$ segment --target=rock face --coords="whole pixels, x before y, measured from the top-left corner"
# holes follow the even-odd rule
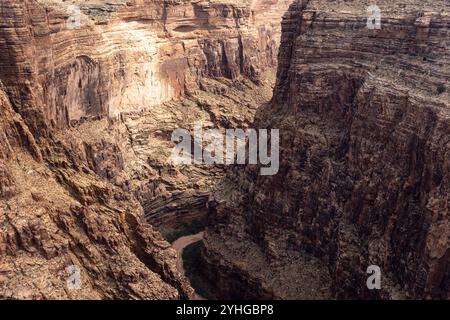
[[[3,40],[0,44],[3,54],[0,58],[0,71],[9,96],[16,109],[36,131],[65,130],[70,127],[74,135],[89,140],[93,169],[125,190],[132,190],[145,207],[148,218],[157,225],[171,218],[176,223],[196,206],[204,208],[207,194],[216,180],[210,170],[169,168],[167,161],[171,149],[170,134],[176,128],[191,128],[194,122],[201,120],[205,126],[224,127],[242,127],[251,122],[257,108],[271,98],[281,29],[280,20],[292,0],[266,1],[165,1],[161,0],[111,1],[106,2],[97,0],[64,2],[55,0],[2,1],[2,13],[5,25],[1,30]],[[122,152],[123,163],[119,171],[109,161],[113,156],[101,151],[105,144]],[[166,210],[169,201],[174,210]],[[72,20],[80,16],[79,25]],[[90,124],[99,119],[97,126]]]
[[[139,0],[76,0],[69,2],[58,0],[2,0],[0,7],[0,80],[1,84],[0,190],[0,298],[119,298],[168,299],[187,298],[193,291],[175,268],[175,253],[156,230],[145,221],[145,217],[155,225],[175,225],[203,213],[212,185],[223,176],[223,168],[176,168],[167,164],[171,149],[170,133],[176,128],[191,128],[194,122],[200,120],[208,127],[243,127],[252,121],[258,107],[271,98],[280,36],[280,20],[292,0],[233,1]],[[66,268],[73,265],[80,267],[81,290],[69,290],[66,284],[68,276]]]
[[[449,9],[445,2],[411,0],[400,3],[378,0],[382,13],[382,30],[366,29],[368,1],[302,1],[284,0],[220,0],[200,1],[178,0],[2,0],[0,7],[0,269],[0,298],[184,299],[193,295],[187,280],[176,271],[176,254],[153,225],[164,231],[203,215],[212,189],[220,181],[210,202],[204,256],[204,275],[212,279],[221,298],[243,298],[449,298],[449,130]],[[171,134],[175,128],[191,129],[197,120],[207,127],[230,128],[260,127],[281,129],[280,174],[262,178],[256,166],[236,167],[224,178],[225,168],[200,166],[174,167],[168,162],[172,147]],[[382,291],[368,291],[366,285],[368,265],[378,265],[382,271]],[[74,291],[66,284],[73,266],[79,267],[81,287]],[[280,19],[286,10],[280,51]]]
[[[247,2],[219,1],[188,1],[184,0],[168,1],[159,0],[113,1],[106,2],[95,0],[66,2],[47,0],[2,1],[2,13],[5,25],[2,29],[2,35],[5,40],[1,45],[4,53],[0,61],[3,81],[13,99],[23,101],[20,90],[27,88],[34,93],[33,100],[28,102],[40,108],[47,123],[55,128],[64,128],[84,117],[118,115],[123,112],[146,110],[199,89],[201,78],[209,76],[224,77],[234,80],[242,74],[257,82],[264,67],[275,65],[279,40],[279,22],[290,1],[254,1],[254,10]],[[80,6],[80,27],[71,22],[76,12],[73,6]],[[264,22],[258,22],[259,10],[270,16]],[[270,14],[273,7],[277,8],[278,16],[274,18]],[[32,109],[32,105],[22,108]]]
[[[434,1],[376,1],[382,12],[382,30],[371,30],[366,27],[368,1],[333,1],[311,0],[295,2],[284,17],[276,90],[272,102],[259,110],[255,127],[280,129],[281,140],[280,173],[271,177],[259,177],[259,168],[252,166],[234,168],[218,188],[210,205],[209,221],[203,254],[206,276],[213,279],[221,296],[227,298],[320,298],[327,297],[350,298],[450,298],[450,221],[449,217],[450,173],[450,105],[449,92],[450,66],[449,3]],[[380,266],[382,273],[382,290],[367,290],[367,268],[371,265]]]
[[[57,138],[35,137],[19,113],[14,111],[2,85],[0,93],[1,111],[0,195],[1,199],[0,214],[0,294],[1,298],[30,299],[109,299],[113,298],[168,299],[186,298],[192,292],[186,280],[175,269],[176,255],[161,235],[145,222],[141,206],[133,197],[94,174],[88,166],[79,145],[71,144]],[[69,290],[66,282],[71,274],[71,265],[80,268],[81,289]]]

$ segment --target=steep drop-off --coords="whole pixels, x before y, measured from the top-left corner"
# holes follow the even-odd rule
[[[93,170],[125,190],[131,190],[144,205],[147,217],[155,224],[168,223],[171,216],[175,224],[205,205],[208,193],[215,180],[213,170],[198,168],[171,168],[167,162],[172,146],[170,135],[175,128],[191,128],[194,122],[201,120],[206,127],[241,127],[250,123],[257,108],[271,98],[280,36],[280,21],[291,0],[269,1],[207,1],[119,0],[106,2],[97,0],[64,2],[56,0],[2,1],[2,14],[3,20],[0,65],[1,79],[15,108],[36,131],[63,130],[66,138],[75,139],[81,135],[87,144],[86,152]],[[73,21],[75,4],[80,9],[79,29]]]
[[[14,111],[1,85],[0,96],[1,108],[0,201],[0,294],[1,298],[36,299],[101,299],[110,298],[171,299],[186,298],[193,292],[186,280],[175,269],[176,255],[158,232],[145,222],[141,206],[133,197],[94,174],[88,166],[83,153],[76,144],[70,144],[58,139],[42,137],[37,140],[20,115]],[[71,273],[69,266],[77,266],[80,271],[80,289],[70,291],[67,282]]]
[[[271,177],[259,176],[259,168],[252,166],[234,168],[218,188],[210,204],[209,223],[205,237],[204,273],[224,298],[322,298],[327,297],[350,298],[450,298],[450,224],[449,220],[450,168],[450,108],[449,89],[450,69],[449,4],[443,1],[376,1],[382,12],[382,30],[371,30],[366,27],[368,1],[334,1],[312,0],[295,2],[284,18],[276,89],[272,102],[258,111],[255,127],[280,129],[281,140],[280,173]],[[367,267],[378,264],[382,272],[382,290],[367,290]]]
[[[186,280],[176,271],[176,254],[146,220],[164,230],[204,214],[208,197],[214,183],[223,176],[223,168],[174,167],[168,162],[173,145],[169,138],[175,128],[191,128],[195,121],[203,121],[205,127],[244,127],[251,123],[258,107],[271,99],[279,44],[281,17],[292,0],[235,1],[141,0],[72,0],[2,0],[0,4],[0,78],[1,84],[0,191],[0,298],[113,298],[174,299],[190,297],[192,290]],[[69,275],[66,268],[76,264],[81,270],[81,290],[69,290],[66,283]]]

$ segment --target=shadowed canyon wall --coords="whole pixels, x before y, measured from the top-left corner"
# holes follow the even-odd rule
[[[371,30],[366,27],[368,1],[330,1],[312,0],[295,2],[284,18],[276,89],[272,102],[258,110],[255,127],[280,129],[281,140],[280,173],[272,177],[259,177],[259,168],[252,166],[234,168],[218,188],[209,204],[210,210],[203,255],[206,278],[210,277],[223,298],[405,298],[449,298],[450,290],[450,224],[449,219],[450,169],[450,103],[448,88],[450,76],[449,3],[442,1],[377,1],[382,13],[382,30]],[[366,285],[367,267],[378,264],[382,271],[382,290],[369,291]]]

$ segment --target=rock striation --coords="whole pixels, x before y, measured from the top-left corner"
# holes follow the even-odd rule
[[[207,126],[222,127],[246,126],[252,121],[258,107],[271,98],[281,30],[280,21],[292,0],[250,1],[218,0],[202,1],[174,0],[20,0],[3,0],[0,4],[0,80],[1,84],[0,192],[0,297],[30,299],[183,299],[192,295],[192,290],[184,277],[177,272],[175,251],[147,221],[162,228],[175,226],[204,213],[208,195],[215,182],[223,176],[223,168],[175,168],[168,163],[171,147],[170,134],[176,128],[191,128],[194,122],[200,120]],[[81,290],[68,290],[68,266],[80,267]]]
[[[68,143],[57,138],[44,138],[36,139],[20,114],[15,112],[2,86],[0,93],[1,109],[1,184],[0,229],[0,294],[2,298],[23,299],[171,299],[187,298],[193,291],[175,267],[176,255],[158,232],[145,222],[141,206],[133,197],[96,175],[89,167],[78,145]],[[80,288],[72,291],[67,284],[74,265],[79,269]]]
[[[124,112],[146,110],[198,90],[204,77],[223,77],[234,80],[242,74],[257,82],[265,67],[275,65],[279,40],[279,22],[290,1],[256,1],[252,11],[249,3],[237,1],[138,0],[132,1],[118,0],[106,2],[95,0],[69,2],[53,0],[25,0],[20,2],[2,1],[2,15],[4,22],[2,29],[2,57],[0,63],[3,81],[12,99],[25,102],[20,91],[26,88],[33,94],[24,110],[40,110],[47,124],[55,128],[65,128],[83,118],[99,116],[116,116]],[[71,23],[76,7],[80,10],[79,28]],[[260,10],[272,18],[256,19]],[[270,8],[277,8],[278,16],[272,17]]]
[[[205,236],[204,275],[212,280],[221,296],[227,298],[386,298],[427,298],[450,299],[450,224],[449,215],[450,175],[450,108],[449,89],[450,69],[449,4],[442,1],[376,1],[382,13],[382,29],[372,30],[367,28],[367,8],[372,1],[335,1],[312,0],[294,2],[284,17],[276,88],[272,102],[258,110],[255,127],[281,129],[280,174],[270,177],[258,176],[259,168],[252,166],[234,168],[218,188],[209,204],[209,226]],[[368,290],[366,284],[369,265],[378,265],[382,272],[382,290]]]
[[[1,0],[0,7],[0,298],[34,299],[184,299],[194,296],[187,280],[176,270],[176,254],[160,234],[208,213],[203,272],[221,298],[319,299],[324,298],[449,298],[450,225],[448,216],[450,187],[449,6],[445,1],[377,1],[382,13],[382,29],[367,30],[367,8],[372,1],[222,0]],[[280,128],[281,137],[280,174],[262,178],[256,166],[236,167],[229,171],[219,166],[174,167],[168,161],[172,147],[171,134],[175,128],[192,129],[195,121],[202,121],[205,127],[228,128]],[[372,264],[382,269],[382,291],[366,289],[367,269]],[[73,291],[68,284],[71,265],[80,270],[81,288]]]

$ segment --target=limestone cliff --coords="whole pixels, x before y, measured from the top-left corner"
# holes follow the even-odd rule
[[[382,12],[382,27],[379,31],[366,28],[368,1],[333,1],[312,0],[295,2],[284,18],[276,89],[272,102],[259,110],[255,126],[280,129],[281,138],[280,173],[272,177],[258,176],[259,167],[234,168],[218,189],[210,206],[209,223],[204,250],[205,276],[212,276],[222,297],[235,298],[416,298],[450,298],[450,224],[449,215],[450,175],[450,108],[449,89],[450,69],[449,4],[441,1],[376,1]],[[382,290],[369,291],[366,286],[366,268],[376,264],[382,269]]]
[[[187,280],[175,270],[175,253],[154,226],[163,231],[204,215],[214,185],[221,180],[210,202],[204,256],[204,276],[212,278],[220,298],[397,298],[449,298],[449,114],[449,5],[444,1],[376,1],[382,11],[382,30],[366,29],[368,0],[304,1],[283,0],[68,0],[1,0],[0,13],[0,298],[181,299],[193,294]],[[168,160],[173,143],[169,139],[174,128],[191,129],[194,122],[201,120],[205,127],[233,128],[250,126],[281,129],[281,171],[274,177],[261,177],[256,166],[237,167],[226,174],[223,167],[191,166],[174,168]],[[383,291],[366,290],[367,265],[378,264],[383,271]],[[82,286],[79,290],[69,290],[67,266],[79,266]],[[280,47],[281,19],[287,8]]]
[[[79,1],[39,0],[18,1],[2,1],[2,15],[4,22],[1,47],[3,54],[0,61],[3,81],[12,99],[23,102],[22,111],[40,110],[48,124],[55,128],[65,128],[83,118],[108,115],[116,116],[123,112],[146,110],[199,89],[201,78],[209,76],[224,77],[234,80],[240,75],[245,75],[257,82],[264,67],[275,65],[279,39],[277,32],[281,15],[286,9],[289,1],[254,1],[253,10],[248,2],[231,1],[147,0],[124,1],[118,0],[105,2],[97,0]],[[70,25],[73,5],[81,9],[79,27]],[[276,5],[278,16],[259,21],[259,10],[272,17],[269,8]],[[23,95],[34,94],[27,101]]]

